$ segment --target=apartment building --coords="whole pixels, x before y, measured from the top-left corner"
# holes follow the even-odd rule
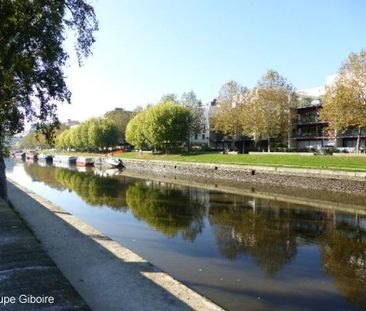
[[[325,147],[334,147],[351,151],[356,147],[357,142],[358,130],[356,129],[351,129],[341,132],[337,132],[328,128],[328,122],[326,121],[320,120],[320,112],[322,108],[322,97],[325,93],[326,87],[334,82],[335,76],[331,76],[327,78],[325,87],[320,87],[298,91],[299,101],[299,105],[294,114],[294,118],[292,124],[290,147],[297,149],[317,149]],[[361,130],[361,136],[360,147],[366,150],[366,129]]]

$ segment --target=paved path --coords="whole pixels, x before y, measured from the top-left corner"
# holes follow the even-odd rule
[[[14,310],[18,311],[25,310],[89,310],[88,306],[62,274],[55,264],[45,252],[40,244],[32,233],[13,210],[4,201],[0,199],[0,310]],[[52,304],[52,298],[42,298],[42,301],[47,303],[20,303],[28,299],[27,295],[38,297],[46,296],[53,297],[54,301]],[[8,299],[8,305],[3,301]],[[11,299],[16,302],[11,303]]]

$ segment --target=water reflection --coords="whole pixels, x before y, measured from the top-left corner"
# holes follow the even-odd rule
[[[362,309],[366,308],[366,251],[365,246],[366,236],[365,231],[357,229],[346,223],[341,223],[332,230],[328,230],[322,238],[321,248],[322,250],[322,259],[326,272],[334,277],[337,289],[350,301]]]
[[[215,232],[219,247],[222,253],[229,258],[234,259],[241,253],[247,254],[255,258],[257,263],[267,275],[273,275],[277,272],[296,255],[296,235],[293,229],[289,211],[280,209],[279,207],[270,209],[266,208],[258,208],[256,200],[244,197],[234,196],[233,200],[218,203],[217,200],[210,207],[210,222],[215,228]]]
[[[175,237],[179,232],[185,240],[194,241],[198,234],[202,233],[203,223],[203,218],[205,214],[205,207],[193,196],[189,194],[189,189],[179,189],[175,185],[149,181],[138,181],[128,187],[126,194],[127,205],[132,211],[136,218],[144,221],[154,228],[160,231],[170,237]]]
[[[251,257],[267,278],[275,279],[282,270],[296,259],[300,248],[308,245],[317,246],[322,261],[318,263],[324,275],[319,277],[331,276],[337,289],[354,307],[366,308],[366,218],[363,216],[319,209],[261,198],[221,193],[217,191],[194,188],[162,182],[124,177],[110,177],[106,174],[90,170],[82,172],[49,166],[43,167],[26,163],[23,168],[33,180],[42,181],[53,189],[73,191],[91,206],[105,206],[120,211],[129,211],[135,218],[172,239],[179,237],[184,241],[195,242],[205,229],[205,224],[211,228],[217,248],[221,255],[233,262],[242,261],[245,255]]]

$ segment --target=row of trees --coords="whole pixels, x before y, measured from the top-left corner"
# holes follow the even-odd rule
[[[140,150],[144,147],[148,146],[157,149],[163,149],[166,151],[170,148],[174,147],[184,142],[189,144],[190,136],[201,132],[204,122],[202,104],[193,91],[183,94],[181,100],[177,99],[176,95],[170,94],[163,96],[159,103],[144,110],[136,114],[127,125],[126,134],[126,140]]]
[[[255,142],[259,139],[268,139],[268,151],[271,151],[271,141],[274,137],[284,145],[292,128],[291,121],[295,112],[298,102],[294,87],[276,71],[270,70],[261,78],[253,89],[249,89],[240,85],[234,81],[227,82],[221,89],[217,100],[218,108],[215,114],[211,117],[210,124],[211,129],[226,135],[230,135],[234,138],[238,135],[243,135],[252,138]],[[335,82],[327,87],[323,99],[323,107],[320,115],[320,119],[329,123],[329,130],[338,132],[342,132],[349,129],[358,129],[356,151],[360,151],[360,145],[362,129],[366,129],[366,50],[362,50],[358,53],[351,53],[348,58],[340,68]]]
[[[33,130],[22,138],[17,144],[17,148],[22,149],[46,148],[49,148],[54,147],[54,141],[52,141],[48,140],[46,136],[42,133],[38,131]],[[54,130],[54,135],[55,137],[59,136],[62,132],[68,129],[68,126],[64,124],[61,124],[58,129]]]
[[[271,138],[286,140],[290,130],[291,108],[295,106],[297,99],[294,87],[283,77],[277,71],[269,70],[262,78],[253,89],[241,86],[236,81],[231,81],[225,84],[221,89],[217,100],[218,108],[215,113],[211,116],[210,124],[212,130],[234,137],[238,135],[242,135],[250,137],[256,141],[260,139],[268,139],[268,152],[271,148]]]
[[[100,150],[104,148],[111,147],[118,145],[118,140],[119,134],[118,129],[114,123],[110,120],[106,118],[94,118],[80,124],[79,126],[65,130],[56,138],[56,148],[61,149],[74,148],[80,150],[85,150],[89,151],[94,150]]]

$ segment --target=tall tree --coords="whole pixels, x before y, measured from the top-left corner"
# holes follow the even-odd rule
[[[130,111],[127,111],[122,108],[116,108],[115,110],[107,112],[104,116],[107,120],[108,119],[113,122],[113,124],[117,127],[118,133],[118,143],[121,144],[125,142],[126,130],[127,125],[128,123],[134,115],[134,112]]]
[[[268,152],[271,152],[271,139],[280,137],[287,140],[291,125],[290,114],[290,108],[296,103],[296,96],[294,87],[283,77],[277,71],[269,70],[262,78],[251,92],[245,105],[242,106],[241,116],[242,120],[241,126],[244,132],[251,133],[255,140],[265,137],[268,141]]]
[[[320,118],[329,122],[329,127],[340,132],[349,129],[357,129],[357,138],[356,151],[359,152],[360,148],[360,141],[362,128],[366,128],[366,50],[362,50],[358,53],[351,53],[346,61],[341,67],[335,83],[327,88],[326,93],[323,99],[324,103],[320,116]]]
[[[181,98],[180,103],[189,109],[191,116],[190,121],[191,119],[191,122],[189,126],[188,141],[187,139],[188,146],[189,148],[190,141],[190,137],[193,135],[197,135],[202,132],[205,126],[204,111],[202,103],[197,97],[197,95],[193,92],[194,91],[184,92]]]
[[[164,102],[161,102],[145,111],[145,123],[144,127],[147,139],[150,145],[156,147],[165,147],[165,152],[169,148],[177,145],[185,141],[188,135],[189,127],[191,123],[190,117],[191,118],[189,109],[171,101]]]
[[[160,100],[160,102],[169,102],[167,101],[178,103],[178,98],[176,94],[172,93],[168,93],[168,94],[163,95]]]
[[[146,112],[142,111],[138,113],[129,121],[129,122],[126,129],[126,139],[129,143],[133,145],[142,152],[143,147],[147,145],[147,140],[145,132],[145,113]]]
[[[22,132],[25,120],[34,121],[38,130],[42,131],[48,138],[52,137],[53,130],[59,123],[57,116],[57,102],[70,102],[70,92],[67,87],[64,78],[63,69],[69,56],[64,47],[65,31],[70,30],[75,32],[76,36],[75,46],[80,65],[83,58],[90,55],[92,45],[94,41],[94,33],[98,27],[93,7],[85,0],[73,0],[53,1],[35,0],[31,1],[17,0],[0,0],[0,144],[0,196],[7,200],[5,169],[3,158],[3,144],[5,136]]]
[[[210,122],[210,126],[215,132],[219,132],[228,135],[232,136],[233,144],[237,135],[241,133],[240,122],[239,118],[240,114],[238,113],[240,105],[243,103],[243,99],[248,92],[247,88],[240,85],[235,81],[229,81],[221,87],[217,101],[218,107],[214,114],[211,117]]]

